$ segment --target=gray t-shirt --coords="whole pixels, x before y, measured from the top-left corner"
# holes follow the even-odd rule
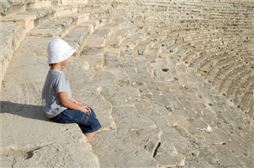
[[[68,79],[66,79],[64,74],[63,71],[54,69],[50,69],[48,72],[42,91],[42,103],[43,109],[46,114],[46,115],[48,118],[52,118],[56,116],[66,109],[68,109],[62,105],[59,97],[57,93],[58,92],[67,92],[67,95],[70,100],[72,98],[72,94],[70,86]]]

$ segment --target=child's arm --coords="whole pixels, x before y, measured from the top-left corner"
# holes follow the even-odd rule
[[[81,104],[77,104],[71,100],[75,100],[73,99],[68,99],[66,92],[58,92],[59,97],[62,104],[64,106],[71,109],[80,110],[82,111],[82,106]],[[88,109],[86,106],[87,110],[88,110]]]
[[[76,104],[78,104],[82,106],[88,106],[86,104],[78,102],[78,101],[73,98],[69,99]]]
[[[80,104],[78,101],[73,98],[69,99],[76,104]]]

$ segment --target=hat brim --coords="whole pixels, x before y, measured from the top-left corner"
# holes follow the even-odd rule
[[[74,55],[72,54],[76,52],[76,49],[72,48],[64,52],[60,58],[58,56],[58,59],[54,60],[48,61],[49,64],[58,63],[63,61],[67,59],[71,56]]]

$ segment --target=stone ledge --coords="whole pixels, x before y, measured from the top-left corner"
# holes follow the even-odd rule
[[[5,132],[0,141],[1,143],[0,156],[1,154],[1,162],[7,167],[14,165],[18,167],[40,166],[45,167],[43,166],[55,167],[53,166],[70,167],[99,167],[99,161],[97,157],[93,152],[91,145],[88,143],[86,138],[77,124],[63,124],[57,123],[47,120],[39,120],[30,119],[14,115],[6,114],[3,110],[0,116],[1,124],[1,128],[10,130],[9,132]],[[14,120],[16,124],[11,125],[7,123],[13,122]],[[19,128],[16,127],[20,124]]]

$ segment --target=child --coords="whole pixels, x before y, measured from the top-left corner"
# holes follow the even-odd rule
[[[48,61],[50,68],[47,75],[42,91],[42,101],[43,109],[47,117],[52,120],[59,123],[77,123],[87,138],[88,142],[91,143],[96,131],[101,128],[101,125],[97,118],[95,113],[92,108],[84,104],[80,103],[72,97],[72,93],[68,79],[66,79],[63,70],[64,66],[68,64],[70,56],[77,50],[73,48],[66,42],[60,38],[56,38],[50,41],[49,41],[47,49],[48,55]]]

